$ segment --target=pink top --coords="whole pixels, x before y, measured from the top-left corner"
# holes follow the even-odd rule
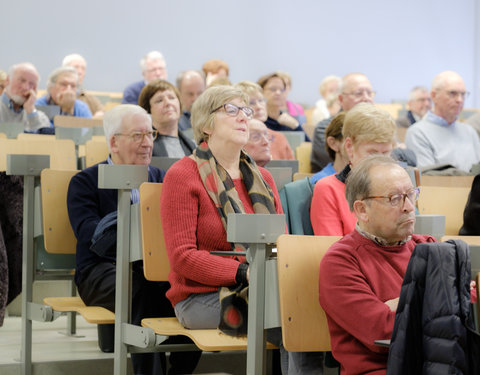
[[[313,229],[315,235],[342,236],[351,232],[355,228],[356,220],[354,213],[350,211],[345,195],[345,184],[339,180],[335,175],[330,175],[320,180],[315,184],[310,211],[310,216]]]

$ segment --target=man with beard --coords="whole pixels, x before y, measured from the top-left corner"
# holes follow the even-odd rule
[[[21,63],[12,66],[9,71],[9,82],[0,98],[0,122],[14,122],[23,124],[25,132],[37,132],[42,128],[48,128],[51,126],[48,117],[42,112],[36,110],[35,106],[37,85],[39,81],[39,75],[35,67],[30,63]]]

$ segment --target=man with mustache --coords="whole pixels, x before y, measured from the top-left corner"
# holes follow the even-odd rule
[[[30,63],[20,63],[12,66],[9,70],[8,84],[0,98],[0,123],[5,122],[14,122],[23,124],[25,132],[37,132],[42,128],[50,128],[50,122],[47,116],[42,112],[36,110],[35,106],[37,85],[39,81],[39,75],[35,67]]]
[[[415,203],[418,199],[419,189],[414,187],[407,172],[388,156],[369,156],[360,162],[356,168],[352,170],[346,181],[346,197],[350,208],[357,216],[357,224],[354,230],[330,247],[320,264],[319,289],[319,301],[326,313],[329,327],[333,356],[340,362],[342,375],[361,374],[385,374],[388,356],[388,349],[374,345],[374,340],[391,338],[402,283],[412,251],[417,243],[435,242],[434,237],[413,234],[415,219]]]

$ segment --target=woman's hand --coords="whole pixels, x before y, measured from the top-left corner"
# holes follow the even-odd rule
[[[293,117],[287,113],[286,112],[282,112],[284,113],[281,113],[277,120],[280,124],[288,127],[292,129],[292,130],[296,129],[299,125],[299,122]]]

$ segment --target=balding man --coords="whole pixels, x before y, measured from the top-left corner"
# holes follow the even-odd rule
[[[39,81],[39,75],[35,67],[30,63],[21,63],[12,66],[9,71],[8,83],[1,97],[0,104],[0,122],[13,122],[23,124],[25,132],[38,132],[42,129],[47,129],[51,126],[48,117],[42,112],[36,110],[35,106],[37,85]]]
[[[428,112],[422,120],[408,128],[405,140],[406,146],[416,153],[418,167],[424,167],[437,164],[449,164],[462,171],[469,172],[473,164],[480,163],[480,140],[478,134],[471,126],[457,121],[459,115],[463,108],[465,99],[469,94],[466,90],[464,81],[458,73],[451,71],[445,71],[435,77],[432,84],[431,95],[434,107],[432,112]]]
[[[122,104],[137,104],[140,93],[145,86],[147,84],[154,80],[159,79],[167,80],[167,69],[166,62],[162,54],[158,51],[149,51],[140,61],[140,65],[143,77],[143,80],[135,82],[126,87],[123,94]]]
[[[348,111],[356,105],[361,102],[373,103],[373,100],[375,93],[369,80],[363,73],[349,73],[343,77],[340,88],[338,98],[343,111]],[[331,117],[322,121],[316,125],[314,133],[312,146],[311,165],[313,172],[317,172],[326,166],[331,160],[325,149],[325,131],[333,117]]]
[[[205,80],[203,72],[194,70],[189,70],[180,73],[177,77],[176,84],[179,91],[183,112],[182,116],[180,117],[178,126],[180,130],[185,130],[191,128],[190,115],[191,108],[195,100],[202,94],[205,89]]]
[[[426,87],[420,86],[416,86],[410,91],[408,103],[408,110],[405,116],[399,117],[396,121],[397,126],[407,128],[413,124],[421,120],[426,113],[430,110],[432,106],[432,102],[429,91]]]

